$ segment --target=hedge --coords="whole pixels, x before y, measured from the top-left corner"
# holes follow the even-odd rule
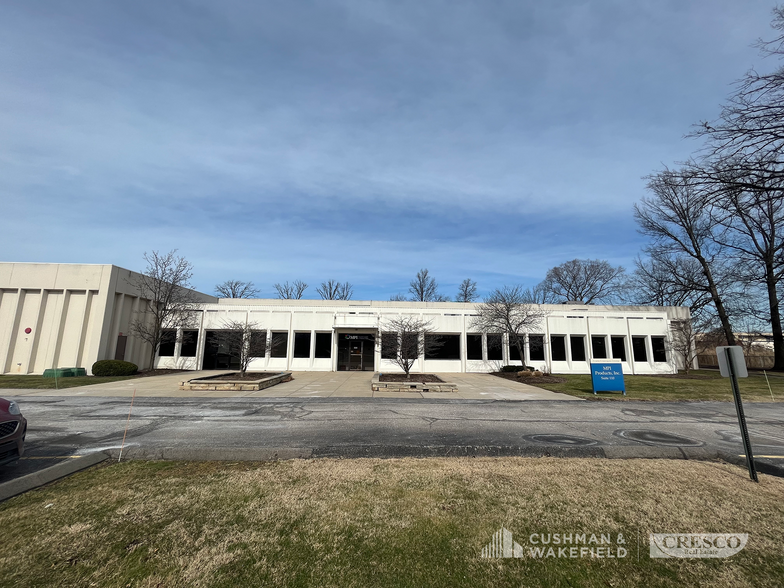
[[[93,364],[92,369],[93,376],[127,376],[136,374],[138,370],[138,366],[135,364],[130,362],[118,360],[99,360]]]

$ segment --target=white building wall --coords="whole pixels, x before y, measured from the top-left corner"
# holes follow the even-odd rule
[[[130,335],[131,323],[143,316],[144,304],[133,284],[135,273],[112,265],[27,264],[0,263],[0,370],[4,373],[39,373],[50,367],[91,367],[95,360],[115,358],[119,336],[126,336],[125,359],[148,368],[149,347]],[[491,372],[510,362],[506,337],[501,360],[489,360],[486,337],[482,338],[482,359],[468,359],[467,335],[477,331],[471,327],[476,310],[475,304],[374,301],[268,300],[220,300],[198,293],[203,305],[194,318],[198,337],[196,357],[182,357],[180,342],[171,357],[156,357],[155,366],[200,370],[204,358],[206,331],[223,329],[226,321],[250,321],[267,331],[268,341],[274,331],[287,333],[286,357],[264,357],[253,360],[251,370],[337,370],[337,340],[340,333],[371,333],[378,343],[386,318],[409,314],[429,321],[436,332],[460,337],[460,356],[454,360],[417,359],[413,372]],[[533,334],[544,336],[545,360],[531,360],[528,342],[526,348],[527,365],[557,373],[588,373],[592,352],[592,337],[604,337],[607,354],[611,356],[611,337],[624,337],[627,360],[623,365],[625,373],[673,373],[678,365],[667,349],[667,362],[654,362],[652,337],[669,337],[669,321],[688,317],[688,310],[680,308],[542,305],[547,317]],[[332,333],[331,358],[315,358],[316,333]],[[310,334],[309,357],[293,357],[296,332]],[[566,358],[562,361],[551,361],[551,336],[565,336]],[[375,371],[392,372],[401,371],[392,361],[381,359],[379,344],[374,351]],[[646,354],[645,361],[634,361],[632,337],[643,337]],[[573,357],[570,341],[573,336],[583,337],[585,362]]]

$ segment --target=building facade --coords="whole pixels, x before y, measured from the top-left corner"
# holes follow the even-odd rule
[[[561,304],[540,306],[546,314],[539,327],[526,335],[523,359],[502,333],[479,333],[474,327],[476,304],[369,301],[222,299],[193,292],[198,304],[189,327],[171,331],[157,353],[153,367],[187,369],[236,369],[237,360],[225,352],[217,334],[230,323],[250,323],[268,343],[263,357],[254,358],[248,368],[255,371],[402,371],[387,357],[380,344],[389,318],[412,315],[428,322],[442,345],[416,361],[411,372],[490,372],[508,364],[526,365],[554,373],[590,373],[591,360],[614,359],[621,362],[626,374],[676,373],[679,359],[671,352],[671,321],[688,319],[688,309],[677,307],[640,307]],[[139,296],[136,273],[111,265],[0,263],[0,373],[39,374],[50,367],[90,367],[98,359],[123,359],[149,369],[150,347],[131,335],[131,322],[143,319],[144,300]]]

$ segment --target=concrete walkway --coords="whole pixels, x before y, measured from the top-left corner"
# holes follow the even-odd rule
[[[264,398],[317,398],[336,397],[417,399],[504,400],[580,400],[572,396],[548,391],[537,387],[496,377],[488,374],[464,373],[437,374],[445,381],[458,383],[458,393],[416,392],[372,392],[371,387],[372,372],[293,372],[293,380],[264,390],[248,392],[216,391],[180,391],[179,384],[180,380],[219,374],[221,371],[199,371],[133,379],[60,390],[33,390],[9,389],[0,391],[4,397],[36,396],[95,397],[131,397],[135,389],[137,397],[151,397]]]

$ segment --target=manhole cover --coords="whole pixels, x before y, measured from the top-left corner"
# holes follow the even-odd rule
[[[614,432],[614,435],[627,439],[651,445],[680,446],[702,446],[704,442],[660,431],[652,430],[619,430]]]
[[[597,441],[589,439],[565,435],[551,434],[529,435],[525,438],[535,442],[549,444],[553,444],[579,446],[597,445]]]

